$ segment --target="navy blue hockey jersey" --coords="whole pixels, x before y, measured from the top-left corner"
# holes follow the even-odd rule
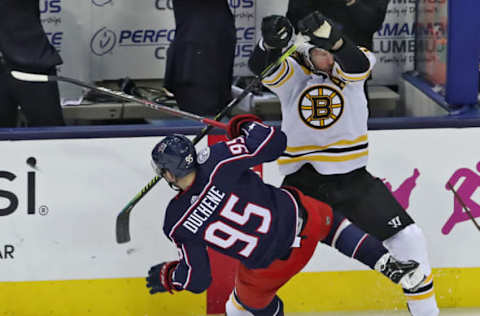
[[[278,129],[259,123],[252,123],[247,126],[248,135],[240,137],[208,147],[199,153],[197,158],[198,166],[196,177],[192,185],[171,200],[166,212],[163,229],[165,234],[172,240],[181,251],[180,263],[173,274],[173,284],[178,288],[198,293],[208,288],[211,281],[210,265],[207,250],[210,247],[224,254],[237,259],[249,268],[266,268],[273,261],[287,254],[295,238],[298,214],[298,206],[292,195],[287,191],[264,183],[260,177],[249,168],[262,163],[275,160],[286,148],[286,135]]]

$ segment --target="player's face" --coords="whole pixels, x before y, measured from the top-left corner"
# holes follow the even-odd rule
[[[330,73],[333,67],[334,61],[333,55],[328,52],[328,51],[318,48],[314,48],[310,53],[311,60],[314,65],[317,69],[326,73]]]
[[[168,183],[173,183],[171,184],[175,183],[176,180],[174,175],[168,170],[164,170],[162,173],[162,175]]]
[[[176,191],[182,191],[181,187],[178,185],[176,181],[177,181],[176,177],[168,170],[164,169],[162,173],[163,178],[166,180],[170,187]]]

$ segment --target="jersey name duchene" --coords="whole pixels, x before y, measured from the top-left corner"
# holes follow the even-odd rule
[[[207,192],[205,196],[182,224],[182,226],[190,231],[195,234],[205,221],[207,221],[220,204],[225,196],[225,193],[220,191],[219,189],[214,186],[212,186]]]

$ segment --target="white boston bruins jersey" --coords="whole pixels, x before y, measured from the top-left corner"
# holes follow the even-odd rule
[[[287,148],[284,154],[277,160],[282,174],[287,175],[297,171],[304,163],[311,163],[320,174],[339,174],[348,172],[366,165],[368,157],[368,148],[367,125],[368,114],[367,101],[364,91],[364,82],[368,78],[376,60],[374,54],[361,47],[362,52],[366,55],[370,62],[370,67],[367,72],[359,74],[350,74],[343,71],[338,63],[334,64],[332,74],[329,78],[317,75],[298,63],[294,58],[288,57],[275,72],[264,79],[263,84],[277,94],[281,102],[282,120],[282,130],[287,134]]]

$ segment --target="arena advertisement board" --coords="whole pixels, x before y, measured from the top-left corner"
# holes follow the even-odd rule
[[[256,22],[257,18],[256,5],[259,5],[259,1],[251,0],[228,0],[229,5],[235,20],[237,45],[235,51],[234,71],[234,75],[239,76],[245,76],[252,75],[248,68],[248,60],[258,40],[256,28]]]
[[[150,166],[150,150],[160,137],[134,138],[51,140],[0,142],[2,161],[0,169],[0,241],[1,258],[0,281],[53,280],[85,278],[139,277],[144,275],[148,266],[156,262],[176,257],[176,252],[161,231],[163,214],[167,201],[175,194],[162,180],[137,206],[132,215],[132,242],[121,246],[115,243],[114,226],[116,215],[136,192],[154,176]],[[370,171],[386,181],[401,202],[424,230],[430,245],[432,265],[436,267],[474,267],[478,265],[478,256],[468,250],[476,247],[475,239],[468,237],[475,232],[475,227],[456,201],[452,192],[445,187],[448,181],[456,189],[474,216],[480,216],[480,156],[472,145],[480,136],[480,128],[395,131],[374,131],[370,133]],[[305,271],[328,271],[366,269],[360,265],[321,245]],[[263,176],[266,182],[278,185],[282,180],[275,163],[264,164]],[[445,247],[449,249],[448,257],[444,251]],[[204,141],[199,147],[206,146]]]
[[[372,77],[372,84],[387,85],[396,85],[402,72],[413,70],[414,64],[415,42],[415,20],[416,0],[390,0],[387,10],[384,22],[380,30],[374,33],[373,50],[376,55],[377,63],[374,69]]]
[[[64,60],[64,64],[61,69],[63,75],[88,80],[110,80],[128,77],[136,79],[159,79],[164,77],[166,57],[166,52],[175,35],[175,22],[173,14],[173,4],[171,0],[161,0],[134,2],[123,0],[96,0],[84,1],[80,6],[71,0],[43,0],[41,13],[43,25],[51,42],[60,52]],[[235,53],[235,75],[245,75],[249,74],[246,62],[256,42],[256,2],[252,0],[228,0],[230,8],[235,17],[237,32],[237,45]],[[62,96],[70,94],[62,91]]]
[[[59,50],[64,62],[60,69],[60,75],[91,81],[112,80],[128,77],[135,79],[160,79],[164,77],[166,57],[166,51],[175,35],[175,25],[172,0],[158,0],[133,2],[125,0],[93,0],[77,2],[72,0],[40,0],[41,19],[51,43]],[[401,73],[413,69],[413,62],[415,39],[414,17],[415,13],[415,0],[390,0],[383,27],[374,35],[374,50],[377,54],[377,64],[374,71],[372,84],[396,84]],[[235,52],[234,73],[237,77],[251,75],[247,65],[247,61],[260,35],[261,18],[270,14],[285,14],[288,1],[259,0],[226,0],[234,16],[237,30],[237,46]],[[69,98],[81,95],[81,89],[67,84],[60,84],[61,96]]]
[[[40,0],[39,3],[42,24],[50,42],[59,52],[63,60],[63,64],[58,67],[58,71],[59,75],[69,76],[83,80],[91,80],[91,73],[90,52],[88,48],[88,35],[90,31],[90,22],[91,18],[90,9],[90,3],[86,1],[48,0]],[[76,97],[82,94],[82,89],[69,84],[59,83],[61,97],[66,98]]]
[[[448,16],[447,9],[448,5],[447,0],[438,0],[434,2],[427,2],[423,1],[418,3],[417,10],[416,25],[417,27],[415,61],[415,70],[419,72],[421,76],[433,85],[439,85],[444,88],[446,83],[447,69],[447,34]]]
[[[168,202],[175,194],[163,180],[136,205],[131,217],[131,242],[118,245],[115,240],[115,222],[117,214],[125,205],[154,175],[150,165],[150,151],[162,137],[137,137],[130,138],[0,141],[0,265],[0,294],[7,303],[2,305],[3,311],[28,315],[48,310],[53,315],[100,315],[120,313],[127,315],[198,315],[214,302],[219,309],[223,306],[218,297],[226,297],[230,289],[217,290],[215,297],[185,293],[150,296],[146,290],[144,277],[151,265],[178,258],[177,251],[162,232],[163,212]],[[440,306],[477,306],[478,301],[473,290],[480,279],[479,257],[476,252],[478,231],[446,184],[451,184],[476,220],[480,218],[480,157],[474,145],[480,136],[480,128],[454,129],[386,130],[369,132],[370,152],[369,170],[382,179],[423,230],[427,239],[430,258],[436,280],[437,296]],[[331,310],[385,309],[404,308],[400,290],[379,274],[323,245],[319,245],[311,261],[302,272],[281,290],[280,295],[289,302],[287,312]],[[263,164],[262,174],[266,182],[277,185],[283,181],[275,162]],[[365,295],[349,295],[348,303],[344,298],[345,288]],[[55,297],[60,304],[51,303],[48,297]],[[208,143],[205,139],[199,144],[198,150]],[[318,301],[318,295],[330,298]],[[330,284],[320,288],[317,284]]]
[[[150,266],[166,259],[176,257],[176,250],[162,234],[163,211],[167,202],[175,193],[162,181],[139,205],[132,217],[132,242],[120,245],[115,242],[115,217],[134,194],[154,176],[150,163],[150,151],[160,138],[146,138],[124,139],[67,140],[0,142],[2,154],[0,172],[0,246],[2,252],[0,281],[24,281],[132,277],[144,275]]]
[[[165,70],[166,50],[175,37],[175,23],[173,15],[173,9],[171,1],[145,1],[135,2],[123,0],[118,0],[102,6],[91,5],[92,21],[89,46],[91,51],[92,75],[94,80],[122,78],[126,76],[142,79],[149,78],[162,78]]]

